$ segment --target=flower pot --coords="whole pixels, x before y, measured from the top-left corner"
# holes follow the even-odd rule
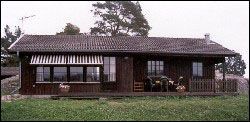
[[[177,92],[182,93],[183,91],[184,93],[186,89],[185,86],[181,85],[182,86],[179,86],[175,89],[177,89]]]
[[[68,93],[70,88],[70,86],[68,85],[61,85],[60,83],[59,88],[61,93]]]

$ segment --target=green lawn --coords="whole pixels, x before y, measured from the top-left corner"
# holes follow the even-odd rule
[[[249,103],[248,96],[244,95],[235,96],[205,97],[132,97],[120,99],[96,100],[77,100],[65,99],[61,100],[39,99],[35,99],[17,100],[13,102],[1,102],[1,120],[230,120],[249,120]]]

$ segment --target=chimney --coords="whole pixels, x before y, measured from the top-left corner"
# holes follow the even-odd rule
[[[210,35],[211,34],[207,33],[205,35],[205,40],[207,44],[210,44]]]

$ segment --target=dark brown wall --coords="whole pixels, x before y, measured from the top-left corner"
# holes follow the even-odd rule
[[[21,59],[22,63],[21,74],[21,80],[22,80],[21,84],[20,93],[23,94],[29,95],[34,94],[58,94],[59,92],[59,84],[61,83],[35,83],[36,79],[36,72],[35,66],[33,66],[29,65],[30,61],[30,59],[22,56]],[[100,92],[101,90],[101,83],[64,83],[70,86],[70,91],[68,92]]]
[[[163,60],[164,62],[164,74],[168,77],[175,81],[177,81],[181,75],[182,76],[183,76],[185,81],[184,85],[188,86],[188,81],[191,77],[192,79],[192,62],[203,62],[203,79],[214,79],[215,77],[215,70],[214,66],[216,62],[217,63],[221,61],[221,58],[211,57],[212,58],[198,57],[172,57],[152,56],[148,57],[146,56],[138,56],[134,58],[134,80],[137,82],[143,82],[146,74],[147,76],[147,61],[150,60]]]
[[[75,93],[80,92],[100,92],[100,83],[63,83],[70,86],[70,88],[69,92]],[[61,83],[36,83],[35,88],[35,94],[58,94],[59,92],[59,84]]]
[[[134,57],[134,62],[133,66],[134,72],[133,71],[134,81],[137,82],[143,82],[143,79],[144,81],[146,74],[147,76],[147,60],[143,57]]]
[[[20,56],[21,64],[21,87],[19,91],[22,94],[34,94],[33,87],[33,85],[32,78],[35,77],[34,72],[33,74],[32,69],[29,65],[30,61],[29,63],[29,58],[26,56]]]
[[[219,58],[213,57],[214,58],[196,57],[182,57],[160,56],[154,55],[150,56],[146,55],[140,56],[142,55],[138,55],[128,56],[127,60],[124,56],[116,55],[116,77],[117,81],[110,83],[93,83],[95,84],[89,83],[68,83],[71,87],[70,92],[103,92],[106,88],[112,91],[123,92],[133,92],[133,85],[134,81],[137,82],[143,82],[145,77],[147,74],[147,60],[164,60],[164,69],[165,75],[169,77],[173,80],[178,80],[179,76],[183,76],[187,82],[189,78],[192,78],[192,61],[202,61],[204,66],[203,71],[203,78],[208,79],[213,79],[215,71],[214,70],[214,64],[222,61],[223,58]],[[58,90],[59,83],[35,83],[36,74],[35,71],[35,67],[29,65],[30,61],[28,57],[21,56],[22,64],[21,73],[22,71],[21,78],[22,81],[21,84],[20,94],[58,94]]]

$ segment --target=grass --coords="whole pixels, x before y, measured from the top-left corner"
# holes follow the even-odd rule
[[[77,100],[65,99],[61,100],[41,99],[32,99],[18,100],[11,102],[1,102],[1,120],[25,120],[23,121],[32,120],[57,120],[61,121],[66,120],[111,120],[111,121],[116,120],[166,120],[210,120],[214,121],[225,120],[234,121],[243,120],[249,120],[249,103],[248,96],[244,95],[237,96],[202,97],[132,97],[120,99],[94,100]]]

